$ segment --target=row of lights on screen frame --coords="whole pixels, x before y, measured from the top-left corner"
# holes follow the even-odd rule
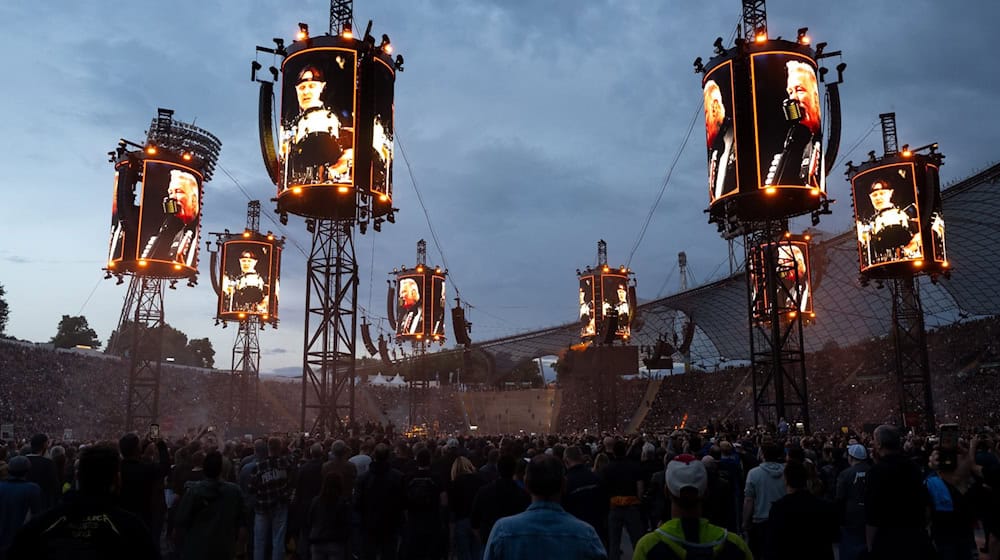
[[[301,22],[298,25],[299,29],[296,35],[296,41],[307,41],[310,37],[308,24]],[[377,47],[387,55],[391,55],[393,48],[390,40],[387,34],[382,34],[381,41]],[[348,39],[353,38],[353,31],[351,22],[345,22],[343,30],[341,34],[343,38]],[[402,55],[397,55],[395,61],[395,69],[402,72],[404,61]],[[366,32],[365,40],[374,45],[374,38]]]
[[[576,269],[577,275],[586,274],[597,272],[597,268],[589,267],[589,266],[582,271],[580,269]],[[628,268],[622,265],[615,271],[622,274],[631,273],[631,269]],[[603,273],[607,273],[611,272],[611,266],[605,265],[599,270]]]
[[[798,28],[796,42],[802,45],[808,45],[812,42],[808,34],[808,27]],[[717,37],[713,44],[715,55],[720,56],[726,53],[722,37]],[[759,43],[767,42],[768,38],[766,29],[760,29],[755,33],[754,42]],[[694,62],[694,71],[699,74],[704,73],[705,70],[702,58],[698,56]],[[816,54],[817,58],[821,58],[827,43],[823,42],[817,44],[816,49]],[[742,41],[738,39],[738,44]]]
[[[406,272],[408,271],[408,268],[404,265],[400,267],[393,269],[393,273]],[[434,268],[434,272],[439,274],[443,272],[445,274],[449,274],[447,269],[442,270],[439,266]],[[425,269],[424,265],[419,265],[414,269],[418,273],[423,273]]]

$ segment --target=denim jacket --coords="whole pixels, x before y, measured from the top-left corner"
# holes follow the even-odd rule
[[[607,553],[596,532],[592,527],[568,513],[557,502],[537,501],[531,504],[525,512],[500,519],[492,529],[485,549],[484,560],[543,558],[547,560],[576,559],[607,559]]]

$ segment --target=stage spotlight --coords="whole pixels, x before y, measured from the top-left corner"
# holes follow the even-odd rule
[[[868,153],[869,159],[868,161],[873,163],[877,161],[876,154],[877,153],[873,150],[869,152]]]
[[[723,45],[723,38],[718,36],[713,45],[715,49],[715,55],[721,55],[725,54],[725,49]]]
[[[361,234],[363,235],[367,233],[368,223],[363,221],[359,223],[359,229]]]
[[[176,289],[177,280],[171,280],[169,283],[168,288],[172,290],[176,290],[177,288]]]
[[[104,278],[105,279],[110,279],[112,276],[113,275],[109,272],[111,271],[106,271]]]
[[[386,218],[389,223],[395,223],[395,218],[394,213],[391,212],[387,214]]]
[[[693,64],[695,73],[704,73],[704,67],[703,62],[701,57],[697,57]]]
[[[373,227],[374,231],[379,232],[381,231],[381,227],[382,221],[381,219],[375,219],[373,223]]]
[[[394,68],[398,71],[402,72],[404,70],[403,66],[404,62],[402,55],[397,55],[395,59]]]
[[[309,29],[308,24],[300,22],[298,24],[299,30],[296,37],[298,41],[303,41],[309,39]]]
[[[251,67],[252,65],[251,79],[252,81],[256,81],[256,74],[262,67],[262,65],[257,61],[252,61]]]
[[[227,328],[228,322],[222,322],[222,327],[223,329]]]
[[[155,155],[157,152],[157,147],[152,143],[151,143],[146,146],[145,151],[148,155]]]
[[[767,41],[767,34],[766,29],[761,29],[756,31],[755,36],[755,42],[759,43]]]
[[[909,145],[908,144],[904,144],[902,148],[901,155],[904,157],[909,157],[912,155],[912,151],[909,149]]]
[[[827,42],[821,42],[816,45],[816,57],[817,59],[822,58],[824,49],[826,48],[827,44]]]
[[[383,34],[379,48],[387,54],[392,54],[392,46],[389,38],[387,34]]]
[[[280,52],[284,51],[284,39],[282,38],[274,38],[271,40],[275,43],[276,47],[276,50]]]
[[[797,30],[797,42],[804,45],[808,45],[810,43],[810,39],[807,34],[808,32],[808,27],[804,27]]]
[[[287,225],[288,223],[288,217],[287,213],[283,212],[279,214],[279,222],[283,225]]]
[[[120,285],[124,283],[124,279],[122,275],[118,275],[117,278],[116,285]]]
[[[183,152],[182,155],[182,159],[185,161],[191,161],[193,156],[190,152]]]
[[[268,68],[270,73],[272,76],[274,82],[278,81],[278,74],[279,72],[277,68],[273,66],[272,66]]]
[[[350,39],[353,38],[352,24],[348,21],[346,21],[343,26],[342,37],[346,39]]]
[[[838,82],[842,82],[843,80],[843,72],[846,70],[847,64],[842,62],[836,66],[836,69],[838,73]]]

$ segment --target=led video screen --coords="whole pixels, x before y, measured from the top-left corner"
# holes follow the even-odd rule
[[[860,268],[862,272],[870,268],[905,261],[922,260],[924,256],[914,163],[904,162],[875,167],[857,174],[852,178],[852,193],[854,201],[856,231],[859,249]],[[943,258],[944,226],[939,210],[936,214]]]
[[[408,337],[424,334],[424,311],[425,275],[417,275],[399,276],[397,290],[397,307],[396,311],[397,323],[396,336],[401,337]]]
[[[394,154],[394,70],[382,59],[374,58],[373,83],[369,85],[375,90],[372,124],[371,190],[381,202],[392,198],[392,170]]]
[[[280,269],[280,248],[268,242],[247,240],[225,241],[222,250],[222,267],[221,290],[219,296],[219,315],[223,318],[228,318],[251,315],[257,315],[263,318],[276,318],[278,310],[278,292]]]
[[[613,313],[617,313],[617,328],[615,334],[618,338],[630,336],[630,325],[634,307],[628,296],[628,277],[624,275],[604,274],[600,277],[602,281],[602,319]]]
[[[281,171],[279,194],[290,187],[353,185],[354,177],[355,129],[356,53],[352,50],[336,47],[321,47],[296,52],[284,60],[281,105],[281,126],[279,156]]]
[[[813,309],[811,287],[811,278],[808,242],[796,240],[786,240],[776,243],[768,244],[760,248],[751,265],[751,297],[754,304],[754,313],[756,320],[769,320],[770,306],[770,299],[767,287],[766,264],[770,259],[774,264],[774,278],[777,283],[775,289],[778,310],[781,315],[794,311],[808,315],[812,315]]]
[[[579,278],[579,312],[580,336],[585,338],[595,336],[596,332],[596,322],[594,284],[594,276],[584,276]]]
[[[809,56],[792,52],[776,51],[751,54],[751,70],[755,113],[754,122],[756,136],[758,165],[757,174],[758,188],[777,187],[805,188],[826,190],[823,157],[822,105],[818,85],[816,64]]]
[[[445,321],[447,305],[446,294],[446,282],[443,276],[434,275],[432,278],[432,289],[431,314],[433,327],[430,335],[436,339],[439,339],[445,336]]]
[[[718,199],[737,192],[739,187],[735,122],[733,66],[730,60],[715,68],[705,76],[703,87],[710,203]]]
[[[926,186],[933,194],[929,225],[932,243],[932,259],[939,263],[947,263],[946,239],[945,234],[945,223],[943,218],[941,193],[938,168],[934,165],[928,164],[925,167]]]
[[[196,269],[199,242],[202,189],[202,175],[195,169],[177,164],[155,160],[144,160],[143,167],[138,235],[139,259],[140,266],[167,262],[177,271]],[[122,216],[122,208],[119,199],[118,214]],[[149,269],[155,274],[156,266]]]
[[[136,238],[139,214],[139,208],[135,200],[135,182],[130,180],[130,169],[127,163],[120,163],[116,168],[114,177],[111,230],[109,242],[108,266],[113,267],[126,258],[132,261],[136,256]]]

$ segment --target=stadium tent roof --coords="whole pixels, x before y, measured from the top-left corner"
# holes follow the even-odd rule
[[[1000,254],[990,241],[1000,237],[1000,163],[943,190],[943,209],[947,227],[947,250],[954,267],[951,278],[934,284],[925,276],[918,281],[928,327],[958,322],[969,316],[1000,315]],[[632,344],[653,346],[660,335],[671,341],[675,334],[680,340],[685,324],[693,319],[696,327],[690,350],[693,361],[749,360],[748,339],[747,296],[745,276],[741,272],[731,277],[641,305],[637,309]],[[867,338],[886,336],[891,328],[891,297],[888,289],[877,289],[874,285],[863,287],[859,284],[857,246],[854,231],[848,231],[830,238],[817,240],[812,251],[816,321],[807,328],[804,341],[807,352],[816,351],[831,343],[846,347]],[[502,376],[527,360],[548,355],[558,355],[580,341],[576,322],[555,327],[473,344],[472,350],[484,356],[491,377]]]

